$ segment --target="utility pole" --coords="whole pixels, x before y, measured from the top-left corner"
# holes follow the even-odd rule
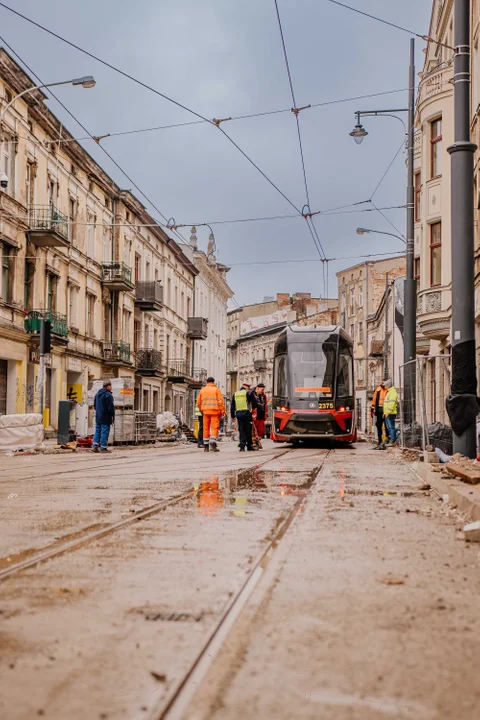
[[[473,157],[477,146],[470,141],[470,123],[471,119],[470,98],[471,83],[470,74],[470,0],[454,0],[454,144],[448,148],[451,159],[451,235],[452,257],[452,317],[451,332],[452,354],[452,377],[451,394],[446,403],[453,430],[453,452],[472,458],[476,456],[476,417],[478,413],[476,368],[474,276],[474,213],[472,200],[474,195],[473,170]]]
[[[384,370],[383,375],[385,379],[389,378],[389,373],[388,352],[389,348],[388,337],[389,326],[388,319],[388,308],[389,286],[389,274],[387,271],[385,282],[385,326],[384,349]]]
[[[406,278],[404,282],[404,390],[404,421],[406,425],[411,424],[413,419],[413,411],[416,401],[416,363],[412,362],[416,357],[416,309],[417,295],[416,282],[414,276],[414,141],[415,76],[415,66],[414,62],[415,40],[411,38],[410,43],[408,121],[407,191],[406,232]]]
[[[37,388],[39,399],[39,406],[40,412],[43,422],[44,404],[44,395],[46,371],[46,354],[51,352],[51,320],[40,319],[40,348],[39,369],[37,383]]]

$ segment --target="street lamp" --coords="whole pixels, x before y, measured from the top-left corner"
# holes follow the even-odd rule
[[[415,69],[414,62],[415,42],[412,37],[410,45],[408,108],[383,110],[361,111],[356,111],[357,124],[350,134],[359,144],[367,134],[360,121],[362,116],[371,116],[392,117],[398,120],[403,124],[407,138],[408,157],[407,168],[406,236],[406,277],[404,283],[404,414],[405,424],[412,424],[412,409],[415,405],[416,391],[416,311],[417,291],[414,273],[414,128],[415,88]],[[408,113],[408,127],[406,127],[404,121],[394,113]]]
[[[359,227],[355,230],[358,235],[362,235],[371,233],[375,233],[383,235],[388,235],[394,237],[399,240],[405,244],[406,244],[406,240],[402,236],[392,233],[385,231],[381,231]]]
[[[81,85],[83,87],[88,89],[95,86],[96,82],[93,76],[85,76],[66,81],[38,85],[28,88],[17,95],[3,108],[0,114],[0,124],[2,121],[7,111],[17,99],[38,89],[61,85],[70,84],[77,86]]]
[[[361,112],[357,113],[357,123],[354,128],[352,132],[349,133],[350,136],[354,138],[354,139],[357,144],[361,144],[363,140],[368,134],[368,133],[363,126],[360,121]]]

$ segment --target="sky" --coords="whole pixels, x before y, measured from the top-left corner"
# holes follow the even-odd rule
[[[209,122],[102,139],[102,144],[156,207],[149,204],[91,139],[81,143],[123,189],[131,189],[158,220],[159,213],[189,227],[180,231],[187,242],[194,223],[201,249],[206,249],[210,230],[201,223],[210,223],[215,235],[218,261],[232,267],[227,277],[239,305],[257,302],[278,292],[310,292],[315,296],[337,296],[336,273],[360,261],[359,255],[402,251],[402,241],[381,234],[356,235],[358,226],[405,235],[405,191],[406,173],[403,147],[372,199],[378,208],[398,208],[378,213],[367,203],[316,217],[315,224],[328,263],[322,264],[304,218],[296,211],[307,203],[297,132],[274,0],[81,0],[6,0],[6,4],[203,116],[216,119],[281,110],[287,111],[225,122],[220,125],[288,199],[289,203],[217,128]],[[311,212],[323,211],[369,200],[405,136],[400,123],[391,118],[366,118],[362,121],[369,134],[359,146],[349,136],[357,110],[385,110],[406,108],[410,35],[323,0],[278,0],[297,107],[378,93],[390,94],[301,110],[299,118]],[[89,90],[66,86],[54,89],[62,101],[94,136],[198,120],[192,114],[67,45],[0,7],[0,45],[6,42],[45,83],[92,74],[98,83]],[[432,1],[420,0],[345,0],[347,4],[421,34],[427,34]],[[77,138],[86,134],[52,97],[47,104]],[[416,40],[416,73],[422,71],[424,41]],[[219,221],[285,216],[280,219],[232,223]]]

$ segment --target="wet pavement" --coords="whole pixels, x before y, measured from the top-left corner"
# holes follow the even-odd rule
[[[3,499],[0,570],[10,569],[17,563],[35,558],[40,551],[61,549],[65,543],[90,537],[93,532],[125,519],[128,524],[102,537],[93,539],[51,559],[7,576],[0,585],[0,684],[4,689],[0,702],[0,717],[28,719],[40,714],[52,718],[128,718],[159,701],[182,675],[230,599],[237,592],[275,527],[311,485],[327,451],[294,450],[270,444],[261,452],[240,455],[234,443],[225,443],[218,455],[208,455],[191,447],[112,454],[98,462],[97,456],[38,458],[12,458],[0,481]],[[161,510],[137,521],[135,512],[161,504]],[[170,499],[182,496],[177,504],[165,505]],[[8,477],[13,466],[18,478]],[[7,500],[12,491],[18,496]]]
[[[430,493],[418,490],[419,480],[391,453],[377,454],[364,444],[352,449],[303,448],[294,450],[266,441],[263,451],[240,454],[233,442],[223,442],[220,454],[206,454],[190,446],[120,451],[103,458],[91,455],[3,458],[0,473],[0,573],[9,573],[0,582],[0,717],[4,720],[27,720],[41,716],[58,720],[102,719],[157,720],[221,619],[262,558],[264,574],[186,714],[190,718],[322,718],[374,720],[385,717],[422,719],[455,717],[469,720],[478,701],[475,664],[480,652],[478,608],[480,550],[456,539],[457,518]],[[52,557],[12,573],[19,563],[36,561],[47,551]]]

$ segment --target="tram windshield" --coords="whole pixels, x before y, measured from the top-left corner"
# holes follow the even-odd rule
[[[336,344],[324,342],[322,343],[307,343],[299,345],[292,344],[289,349],[294,396],[298,398],[307,398],[333,397],[335,386],[335,373],[337,349]]]

